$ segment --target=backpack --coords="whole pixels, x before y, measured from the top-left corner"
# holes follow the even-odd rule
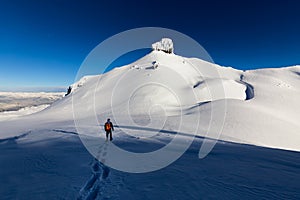
[[[105,123],[105,130],[107,131],[111,129],[111,124],[109,123]]]

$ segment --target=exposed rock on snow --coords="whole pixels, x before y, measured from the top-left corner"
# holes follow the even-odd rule
[[[156,69],[158,68],[159,64],[157,61],[153,61],[152,64],[153,64],[153,68]]]

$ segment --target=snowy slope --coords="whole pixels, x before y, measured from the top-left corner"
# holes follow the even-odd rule
[[[227,67],[223,67],[194,58],[186,58],[172,54],[168,54],[161,51],[154,51],[144,57],[129,65],[114,69],[106,74],[84,77],[78,82],[73,84],[72,94],[55,103],[44,111],[24,118],[18,122],[23,124],[18,128],[5,124],[5,131],[0,136],[2,138],[17,134],[22,130],[30,130],[33,126],[43,127],[44,125],[58,122],[66,124],[71,123],[74,114],[77,124],[85,124],[88,128],[82,132],[93,135],[98,130],[97,125],[110,116],[115,123],[123,125],[138,125],[147,127],[179,130],[186,133],[193,132],[197,129],[196,135],[211,137],[218,137],[217,129],[213,126],[218,123],[218,118],[211,120],[212,112],[218,113],[218,109],[225,111],[225,122],[219,139],[234,142],[252,144],[261,146],[300,151],[300,125],[297,121],[300,117],[300,110],[297,106],[297,101],[300,97],[300,91],[299,87],[300,81],[300,66],[275,69],[265,69],[246,71],[242,71]],[[184,118],[184,123],[180,127],[176,125],[179,118]],[[30,122],[27,127],[22,120]],[[167,119],[167,123],[163,124],[160,122]],[[35,123],[38,118],[40,123]]]
[[[202,140],[198,138],[188,151],[178,160],[171,165],[161,170],[150,173],[136,174],[119,171],[109,168],[98,162],[85,149],[73,129],[49,129],[37,130],[25,133],[18,137],[0,140],[0,181],[0,196],[2,200],[17,199],[77,199],[81,200],[94,199],[100,200],[109,199],[117,200],[128,199],[176,199],[180,200],[203,199],[300,199],[300,159],[299,152],[293,152],[263,148],[246,145],[223,143],[219,142],[208,156],[204,159],[198,159],[197,154]],[[113,142],[121,148],[135,151],[147,148],[147,150],[159,144],[147,141],[132,139],[123,135],[118,131]],[[161,140],[166,139],[167,134],[162,134],[156,139]],[[105,143],[109,146],[113,143]]]
[[[157,51],[153,52],[130,65],[116,69],[100,77],[90,77],[85,84],[85,88],[95,88],[95,110],[100,119],[105,119],[105,116],[111,115],[110,110],[113,104],[113,118],[118,118],[120,122],[129,124],[127,119],[123,120],[121,116],[128,111],[131,117],[137,121],[134,115],[148,115],[149,111],[154,113],[156,107],[158,113],[173,117],[174,121],[178,120],[178,116],[186,116],[191,124],[185,125],[184,132],[191,132],[199,114],[201,115],[200,128],[197,134],[202,136],[206,135],[211,136],[217,135],[207,126],[211,118],[210,109],[222,107],[226,100],[226,108],[225,123],[220,138],[222,140],[252,144],[262,146],[300,151],[300,136],[299,132],[300,124],[296,122],[300,117],[300,109],[297,109],[297,101],[300,97],[300,90],[298,86],[300,82],[299,74],[300,70],[299,66],[276,69],[251,70],[245,72],[209,63],[199,59],[182,57]],[[94,91],[82,90],[75,91],[73,99],[83,99],[74,103],[83,102],[88,105],[93,105],[91,96]],[[161,83],[169,88],[158,87],[153,83]],[[153,61],[159,63],[157,69],[153,69]],[[212,72],[211,68],[219,72],[219,78]],[[218,91],[221,86],[224,93]],[[90,113],[81,111],[78,113]],[[191,97],[192,92],[195,96]]]
[[[82,78],[72,85],[72,94],[55,102],[44,110],[30,115],[15,117],[16,113],[10,113],[10,120],[0,121],[0,199],[184,199],[300,199],[300,179],[299,152],[285,151],[254,146],[237,144],[242,143],[268,147],[300,151],[299,123],[300,111],[296,105],[300,96],[299,86],[300,80],[300,66],[272,69],[242,71],[227,67],[223,67],[194,58],[187,58],[158,51],[154,51],[133,63],[113,70],[102,75],[88,76]],[[110,161],[115,155],[121,167],[129,165],[131,161],[114,152],[115,146],[132,153],[139,162],[136,166],[140,171],[149,166],[148,161],[154,166],[182,150],[182,144],[191,144],[179,159],[152,173],[128,173],[124,170],[110,165]],[[198,159],[199,147],[205,143],[204,136],[236,143],[219,141],[205,159]],[[104,142],[104,131],[102,125],[108,116],[115,124],[114,138],[113,142]],[[171,143],[175,138],[179,141],[169,149],[166,155],[159,155],[150,160],[147,153],[157,152]],[[87,146],[85,138],[91,143]],[[142,155],[139,159],[135,153]]]

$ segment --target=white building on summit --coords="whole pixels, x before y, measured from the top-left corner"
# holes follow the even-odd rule
[[[161,41],[157,42],[152,44],[152,48],[153,50],[162,51],[166,53],[170,53],[168,54],[174,53],[174,49],[172,40],[168,38],[162,38]]]

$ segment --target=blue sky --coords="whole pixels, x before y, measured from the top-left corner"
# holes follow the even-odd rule
[[[148,1],[86,1],[56,0],[28,1],[18,0],[1,0],[0,6],[0,90],[4,88],[8,89],[28,87],[66,87],[74,81],[77,71],[87,54],[102,41],[111,36],[125,30],[140,27],[152,26],[173,29],[188,35],[200,43],[208,52],[216,63],[240,69],[247,69],[286,66],[300,64],[300,1],[295,0],[275,1],[268,0],[256,1],[215,1],[160,1],[156,0]]]

